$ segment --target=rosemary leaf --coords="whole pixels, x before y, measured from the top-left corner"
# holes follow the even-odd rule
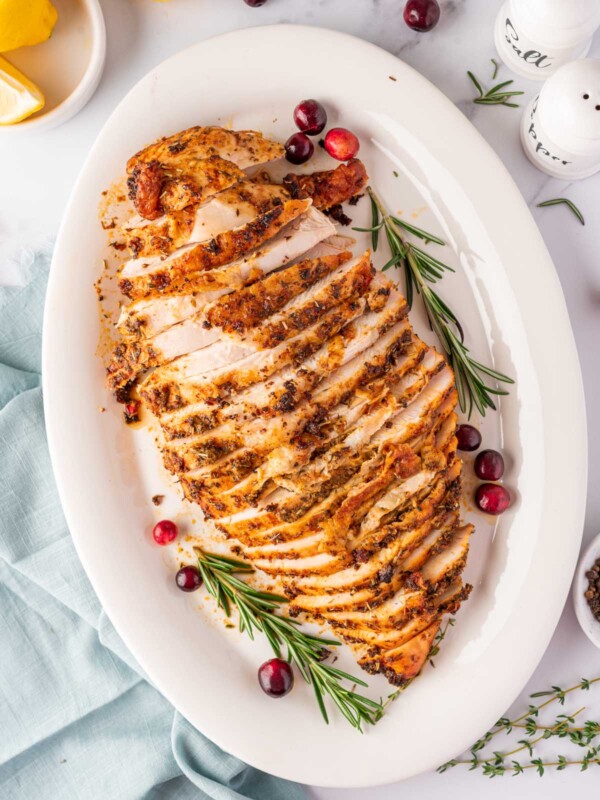
[[[318,680],[314,679],[312,683],[318,705],[324,720],[326,724],[329,724],[329,720],[326,709],[324,704],[322,691],[320,686]],[[310,677],[305,677],[305,681],[310,682]]]
[[[221,556],[214,556],[207,553],[207,560],[211,563],[223,566],[223,568],[228,567],[238,572],[253,572],[253,568],[247,563],[229,557]]]
[[[419,248],[412,246],[412,251],[418,259],[434,267],[443,273],[445,271],[455,272],[454,268],[450,267]]]
[[[566,198],[556,198],[539,203],[537,207],[546,207],[563,204],[567,206],[572,212],[580,222],[583,225],[585,225],[585,220],[581,212],[572,201]]]
[[[511,80],[507,80],[493,87],[486,93],[490,95],[497,94],[501,88],[502,89],[507,86],[512,84],[514,82]],[[523,94],[523,92],[514,92],[518,94]]]
[[[365,228],[361,227],[353,227],[352,230],[359,232],[368,232],[370,233],[381,230],[382,226],[383,228],[383,223],[380,223],[378,226],[374,227],[369,227]]]
[[[393,222],[419,238],[423,239],[426,243],[433,242],[439,245],[444,245],[447,243],[438,237],[423,230],[393,215],[389,215]]]
[[[372,246],[373,252],[377,251],[379,236],[380,224],[379,215],[379,211],[373,199],[374,198],[370,198],[371,202],[372,217],[373,221],[372,240]]]
[[[519,104],[511,103],[507,102],[507,98],[511,95],[504,95],[496,97],[491,97],[475,98],[473,102],[477,104],[488,105],[506,105],[510,107],[519,107]]]
[[[467,71],[467,74],[475,86],[480,96],[484,95],[483,89],[482,87],[474,75],[471,71]]]
[[[368,684],[366,682],[351,675],[329,665],[329,670],[331,674],[336,675],[341,678],[346,679],[364,687],[368,687]],[[376,706],[379,704],[375,704]]]
[[[507,87],[513,84],[513,80],[504,81],[494,86],[485,93],[481,84],[475,77],[471,71],[467,71],[468,76],[478,91],[478,96],[473,99],[473,103],[485,105],[505,105],[511,107],[518,107],[517,103],[509,102],[510,98],[524,94],[524,92],[516,90],[507,91],[503,91]],[[496,62],[492,59],[495,68],[492,80],[496,77],[498,66]]]
[[[385,271],[390,268],[394,266],[397,266],[400,261],[400,259],[398,256],[394,256],[384,264],[381,271]],[[410,302],[409,305],[410,307]]]

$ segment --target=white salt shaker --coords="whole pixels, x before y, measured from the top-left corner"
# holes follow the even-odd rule
[[[575,180],[588,177],[600,169],[600,59],[581,59],[564,65],[557,70],[542,87],[539,95],[530,102],[525,111],[521,123],[521,139],[526,155],[533,164],[551,176],[567,180]]]
[[[510,69],[521,76],[536,80],[545,80],[565,63],[587,56],[594,31],[600,26],[600,0],[506,0],[497,16],[494,35],[496,47],[501,58]]]

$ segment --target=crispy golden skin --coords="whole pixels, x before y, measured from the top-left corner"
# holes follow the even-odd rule
[[[220,327],[226,332],[241,334],[282,308],[289,299],[307,289],[351,257],[351,252],[343,253],[305,261],[291,267],[283,273],[276,273],[241,290],[225,296],[210,306],[202,322],[203,328]],[[145,341],[120,342],[115,348],[108,369],[108,385],[113,390],[133,380],[144,370],[163,363],[162,354],[153,339]],[[365,279],[370,281],[372,277],[370,265],[364,264],[344,282],[349,286],[340,288],[336,305],[342,297],[343,292],[352,295]],[[310,310],[296,318],[296,327],[309,318]],[[290,337],[295,329],[288,329],[286,338],[279,329],[275,334],[284,339]],[[267,329],[263,336],[275,335]],[[313,315],[316,309],[311,306]]]
[[[197,162],[212,156],[217,156],[246,168],[253,165],[263,164],[283,157],[285,152],[282,145],[264,138],[261,132],[253,131],[234,131],[215,126],[207,127],[196,126],[167,137],[162,138],[135,154],[127,163],[127,172],[131,173],[135,167],[142,163],[158,162],[165,168],[193,175]]]
[[[156,255],[166,255],[189,242],[201,207],[196,204],[160,217],[153,223],[123,226],[124,238],[134,257],[150,257]],[[239,214],[241,210],[248,214],[259,216],[282,202],[290,196],[282,186],[245,180],[218,194],[219,205],[235,208]]]
[[[264,138],[260,133],[253,131],[231,131],[217,127],[201,127],[197,126],[161,139],[137,153],[127,163],[129,195],[138,213],[146,219],[156,219],[164,213],[181,210],[194,203],[199,203],[245,178],[244,169],[281,158],[284,154],[284,148],[279,144]]]
[[[321,210],[328,210],[355,197],[366,187],[368,180],[368,175],[363,163],[358,159],[353,159],[335,169],[304,175],[289,174],[283,178],[283,183],[293,198],[303,198],[310,197],[315,207]]]
[[[351,258],[351,252],[346,251],[339,254],[301,261],[282,272],[277,272],[262,280],[218,300],[210,309],[207,314],[208,321],[211,325],[223,328],[228,333],[242,333],[281,309],[290,299],[304,291]]]
[[[334,281],[330,287],[325,291],[296,309],[293,314],[288,317],[279,315],[268,321],[253,337],[261,348],[272,348],[312,325],[325,313],[347,299],[358,297],[365,294],[374,277],[374,271],[368,253],[355,266],[342,276]]]
[[[273,208],[246,225],[228,232],[220,234],[208,242],[200,243],[164,267],[143,273],[130,278],[122,278],[119,282],[119,289],[132,300],[144,298],[156,294],[189,289],[191,291],[198,290],[198,283],[193,278],[199,273],[208,273],[205,288],[210,289],[210,270],[223,266],[242,257],[277,234],[284,226],[296,218],[308,208],[309,200],[291,200]]]
[[[217,156],[195,161],[195,170],[193,174],[179,174],[155,161],[147,163],[142,162],[134,167],[128,179],[129,196],[140,216],[150,220],[155,220],[164,214],[179,211],[193,204],[198,204],[241,181],[246,177],[245,173],[236,165]]]
[[[243,368],[235,366],[222,370],[209,381],[201,376],[196,380],[187,380],[184,385],[178,378],[176,369],[168,367],[157,370],[146,378],[140,388],[140,393],[153,413],[159,415],[180,409],[186,405],[202,402],[220,403],[229,396],[265,379],[280,370],[295,364],[300,364],[315,353],[322,346],[323,342],[335,335],[362,312],[364,308],[364,301],[360,299],[339,304],[335,309],[322,317],[318,323],[290,341],[281,344],[275,357],[267,360],[262,364],[255,361],[248,364]]]

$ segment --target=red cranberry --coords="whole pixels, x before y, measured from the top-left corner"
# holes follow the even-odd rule
[[[198,570],[192,566],[183,566],[176,574],[175,580],[179,589],[186,592],[191,592],[196,590],[202,585],[202,579]]]
[[[289,137],[285,144],[286,159],[293,164],[301,164],[310,159],[314,152],[314,145],[304,133],[296,133]]]
[[[501,454],[494,450],[488,449],[480,452],[475,459],[474,468],[476,474],[480,479],[488,481],[497,481],[501,479],[504,473],[504,460]]]
[[[498,515],[503,513],[510,505],[510,493],[502,486],[497,484],[485,483],[476,488],[475,499],[478,508],[486,513],[493,515]]]
[[[153,530],[153,537],[157,544],[164,546],[169,544],[177,538],[178,532],[178,528],[176,524],[169,520],[162,520],[156,524]]]
[[[244,0],[245,3],[251,7],[259,7],[263,5],[268,1],[266,0]]]
[[[474,427],[468,424],[462,424],[457,427],[456,433],[458,444],[458,449],[462,451],[474,451],[480,447],[482,440],[481,433]]]
[[[404,19],[406,23],[411,29],[421,32],[426,32],[435,27],[439,20],[440,16],[440,7],[437,0],[407,0],[404,10]]]
[[[294,677],[291,665],[285,660],[278,658],[274,658],[261,665],[258,671],[258,675],[259,683],[264,692],[271,697],[277,698],[282,697],[289,693],[293,687],[294,681]]]
[[[326,125],[327,121],[327,115],[323,106],[317,101],[313,99],[303,101],[297,105],[294,111],[294,120],[299,130],[308,135],[317,135],[322,132]]]
[[[339,127],[330,129],[324,138],[324,146],[329,155],[338,160],[342,161],[346,161],[355,157],[360,149],[360,144],[358,138],[350,131],[344,128]]]

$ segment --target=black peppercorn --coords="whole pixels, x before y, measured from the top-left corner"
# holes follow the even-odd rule
[[[598,558],[592,568],[585,573],[588,580],[588,586],[584,594],[590,608],[595,618],[600,622],[600,558]]]

